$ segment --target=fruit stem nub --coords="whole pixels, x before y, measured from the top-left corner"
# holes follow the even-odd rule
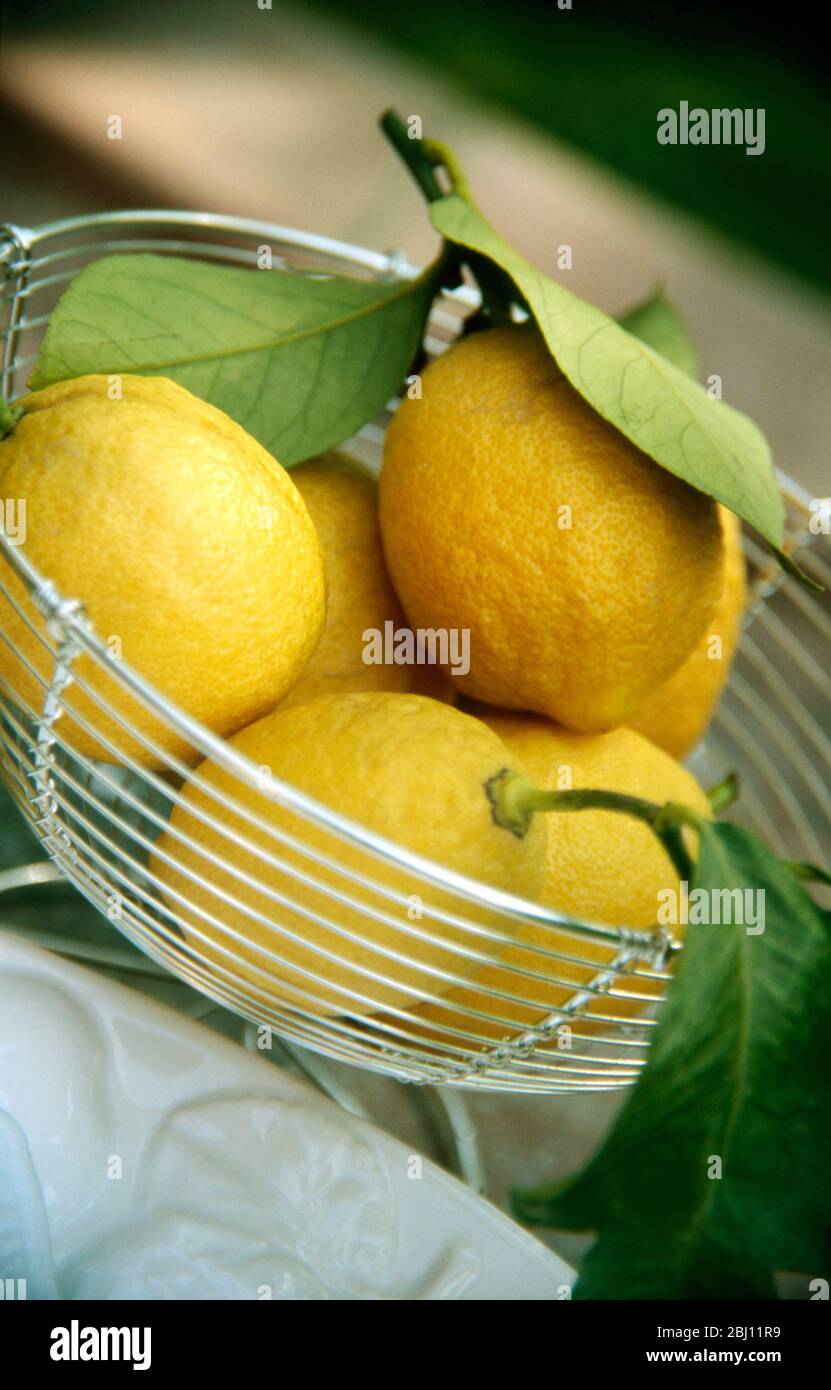
[[[7,405],[0,397],[0,439],[4,438],[13,432],[18,422],[24,413],[22,407],[15,407]]]

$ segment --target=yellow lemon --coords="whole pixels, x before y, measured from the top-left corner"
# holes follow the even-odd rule
[[[449,986],[424,966],[467,978],[478,964],[451,945],[487,952],[480,936],[429,917],[430,905],[482,922],[488,916],[407,870],[385,862],[301,819],[254,789],[245,789],[215,764],[203,763],[174,812],[151,861],[167,901],[185,924],[186,939],[262,1007],[294,1003],[317,1014],[372,1013],[383,1007],[406,1007]],[[279,778],[367,828],[432,861],[521,897],[534,897],[541,887],[546,840],[545,824],[537,817],[523,839],[495,824],[486,784],[504,768],[521,768],[496,734],[482,722],[447,705],[418,695],[361,691],[282,708],[237,734],[231,744],[256,764],[263,778]],[[274,830],[297,837],[320,861],[272,838]],[[214,798],[231,796],[255,817],[252,823]],[[350,875],[368,878],[392,894],[375,891]],[[280,862],[269,865],[257,851],[269,850]],[[220,823],[208,826],[199,813],[212,815]],[[243,847],[229,837],[235,834],[247,839]]]
[[[534,818],[547,821],[546,875],[539,902],[581,921],[650,930],[656,926],[662,904],[676,901],[661,895],[681,892],[678,874],[662,845],[645,823],[615,811],[586,810],[548,813]],[[545,925],[520,924],[516,944],[506,949],[500,963],[485,967],[468,988],[462,985],[447,995],[447,1004],[425,1006],[419,1013],[438,1022],[490,1038],[505,1036],[513,1025],[523,1029],[561,1007],[615,959],[613,947]],[[708,800],[692,774],[643,737],[626,727],[599,735],[576,734],[534,716],[486,714],[487,721],[541,790],[591,787],[630,795],[661,804],[671,801],[685,804],[704,817],[711,814]],[[596,997],[590,1012],[631,1016],[645,1007],[638,999]],[[651,994],[658,991],[652,982],[618,977],[614,991]],[[489,1024],[449,1008],[453,1001],[495,1016],[503,1022]],[[501,990],[528,1000],[529,1006],[495,999],[483,990]],[[548,959],[521,944],[562,953],[573,960]],[[519,974],[520,969],[551,977],[535,980]]]
[[[635,716],[629,721],[630,725],[677,758],[684,758],[698,742],[708,726],[723,691],[740,636],[742,617],[746,604],[746,571],[741,535],[741,525],[737,516],[726,508],[719,507],[725,553],[724,579],[721,597],[701,639],[692,654],[674,674],[649,696]]]
[[[23,414],[12,435],[0,444],[0,493],[26,502],[25,554],[66,598],[81,599],[97,633],[117,660],[122,658],[188,713],[226,736],[273,708],[302,670],[319,638],[325,616],[325,582],[320,545],[303,501],[285,469],[230,418],[169,380],[122,376],[120,399],[111,399],[109,377],[93,376],[62,382],[22,399]],[[96,706],[94,699],[75,684],[67,692],[69,707],[117,745],[114,752],[67,713],[58,730],[80,754],[111,759],[127,754],[149,766],[159,760]],[[76,662],[77,677],[171,755],[189,756],[189,745],[142,707],[85,654]],[[0,604],[0,626],[44,681],[50,677],[53,663],[38,637],[45,625],[4,563],[1,572],[35,628],[33,632],[7,602]],[[0,674],[34,712],[43,706],[43,688],[4,643],[0,643]]]
[[[451,700],[454,691],[438,666],[364,661],[372,633],[386,634],[388,623],[393,633],[406,627],[406,620],[386,569],[378,524],[376,480],[368,469],[341,452],[333,451],[293,468],[291,476],[305,502],[317,530],[324,553],[328,582],[328,605],[325,630],[313,656],[282,704],[297,704],[320,695],[354,690],[413,691]]]
[[[623,724],[694,649],[714,609],[721,587],[722,545],[715,503],[654,463],[589,407],[558,370],[535,326],[513,325],[471,335],[435,361],[424,371],[421,399],[404,399],[387,435],[380,485],[380,518],[389,571],[412,625],[470,629],[471,670],[457,682],[467,694],[491,704],[542,713],[577,731],[599,731]]]

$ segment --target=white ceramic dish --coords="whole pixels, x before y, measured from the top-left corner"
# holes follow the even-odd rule
[[[25,1279],[28,1298],[167,1299],[563,1299],[575,1275],[564,1262],[462,1184],[387,1135],[335,1106],[308,1086],[160,1004],[12,936],[0,937],[0,1279]]]

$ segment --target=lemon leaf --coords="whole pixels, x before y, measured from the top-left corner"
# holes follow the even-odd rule
[[[470,199],[455,191],[430,204],[432,224],[448,241],[488,258],[509,275],[532,312],[557,363],[569,381],[592,407],[656,462],[700,491],[714,496],[752,525],[778,552],[783,542],[785,512],[767,444],[756,424],[723,401],[712,399],[682,368],[601,311],[531,265],[497,233]]]
[[[399,388],[420,345],[429,308],[437,288],[435,267],[409,281],[382,282],[213,265],[196,259],[143,253],[103,257],[81,270],[53,310],[30,383],[33,390],[77,375],[130,373],[169,377],[232,416],[287,467],[346,439],[382,409]]]
[[[685,324],[679,313],[667,298],[660,286],[645,300],[618,317],[617,322],[627,331],[658,352],[692,378],[696,378],[698,369],[698,357]]]
[[[812,901],[787,865],[778,861],[752,832],[732,824],[702,822],[699,857],[691,885],[706,892],[710,924],[689,923],[678,970],[669,988],[647,1064],[603,1147],[580,1175],[564,1184],[514,1194],[515,1214],[532,1223],[599,1232],[581,1271],[578,1295],[588,1297],[663,1298],[771,1295],[774,1270],[794,1270],[825,1278],[831,1262],[829,1239],[831,1107],[827,1042],[831,1019],[831,917]],[[744,923],[727,922],[717,891],[752,893]]]

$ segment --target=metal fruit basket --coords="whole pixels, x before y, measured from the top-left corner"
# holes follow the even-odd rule
[[[43,696],[32,705],[12,682],[0,681],[0,765],[5,783],[55,866],[133,943],[207,996],[304,1047],[412,1082],[507,1091],[564,1093],[614,1089],[632,1082],[644,1062],[677,942],[665,930],[648,933],[578,921],[453,874],[342,818],[284,782],[264,783],[257,768],[110,654],[84,615],[83,594],[63,594],[28,562],[25,547],[0,529],[1,552],[48,623],[51,678],[37,680]],[[788,857],[825,860],[831,843],[831,700],[823,656],[831,631],[827,600],[782,577],[774,561],[748,536],[746,547],[753,599],[741,651],[712,729],[695,757],[694,768],[705,784],[736,768],[743,792],[734,813]],[[74,668],[82,653],[205,756],[291,813],[291,833],[274,829],[259,859],[280,874],[280,892],[259,884],[267,911],[252,914],[269,933],[255,965],[241,963],[239,932],[222,920],[228,897],[217,894],[211,910],[212,951],[181,930],[186,903],[163,895],[148,858],[193,767],[162,754],[162,771],[148,770],[95,727],[112,760],[95,762],[75,752],[62,737],[61,710],[84,723],[73,696],[83,688],[124,733],[147,742]],[[290,272],[338,273],[385,279],[415,274],[403,260],[273,225],[207,215],[151,211],[80,217],[29,230],[0,227],[2,394],[7,402],[23,394],[49,311],[74,273],[101,254],[144,250],[254,267],[260,247],[270,246],[275,264]],[[346,948],[356,940],[353,907],[389,928],[391,949],[376,950],[355,991],[343,990],[343,1012],[325,1017],[316,1006],[316,988],[327,984],[327,949],[289,1002],[268,984],[281,975],[282,951],[304,916],[325,925]],[[423,1001],[440,1000],[451,985],[464,985],[470,962],[486,961],[522,920],[551,928],[551,945],[535,948],[534,966],[508,968],[511,986],[464,995],[453,1027],[426,1026]],[[416,939],[433,936],[449,923],[458,929],[450,947],[466,970],[423,967],[410,1003],[396,1009],[373,1001],[381,981],[395,980]],[[803,567],[824,585],[831,583],[827,537],[809,535],[809,499],[792,481],[781,478],[789,509],[789,549],[800,549]],[[429,355],[445,350],[475,301],[468,290],[445,294],[434,308],[426,344]],[[511,1021],[511,1004],[529,999],[533,979],[560,980],[564,1001],[526,1027]],[[348,447],[375,469],[379,464],[387,413],[364,428]],[[0,639],[10,646],[9,606],[25,611],[0,564]],[[220,826],[236,799],[217,795],[210,814]],[[390,864],[411,882],[409,891],[388,886]],[[189,870],[190,881],[211,888],[211,862],[201,875]],[[421,917],[412,921],[407,909],[413,891],[421,898]],[[229,837],[226,867],[234,874],[234,841]]]

